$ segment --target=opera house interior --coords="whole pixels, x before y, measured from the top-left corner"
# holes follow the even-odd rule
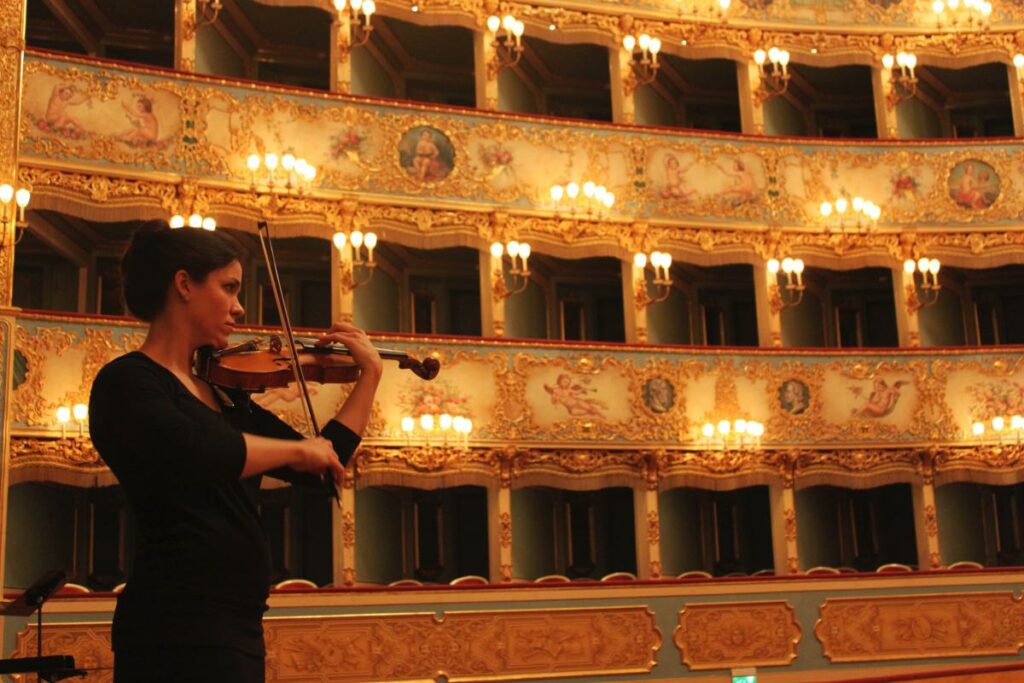
[[[86,681],[112,681],[111,621],[117,596],[131,575],[138,528],[119,484],[90,441],[88,395],[101,366],[141,345],[147,330],[124,305],[120,258],[140,222],[164,218],[172,230],[209,230],[241,254],[243,315],[231,342],[281,340],[283,317],[304,337],[344,320],[368,331],[375,345],[412,359],[435,359],[441,370],[429,380],[387,359],[367,428],[337,495],[264,480],[258,503],[272,558],[272,590],[264,619],[267,681],[311,682],[556,680],[568,682],[1024,681],[1024,359],[1024,6],[1014,0],[6,0],[0,4],[0,578],[8,604],[53,569],[65,573],[41,612],[0,616],[0,661],[69,654]],[[311,411],[326,418],[350,395],[351,383],[310,381],[305,400],[293,384],[254,392],[252,400],[301,431]]]

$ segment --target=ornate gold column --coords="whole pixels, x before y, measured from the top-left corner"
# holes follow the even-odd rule
[[[880,65],[873,65],[871,69],[877,133],[880,139],[895,139],[899,137],[897,111],[895,103],[892,76],[891,70],[884,68]]]
[[[486,30],[479,30],[473,32],[474,66],[476,101],[476,107],[480,109],[496,111],[498,107],[498,77],[497,58],[491,37]]]
[[[336,12],[330,28],[330,42],[331,46],[330,61],[330,92],[343,93],[351,93],[351,20],[348,11]]]
[[[760,85],[760,75],[758,66],[752,61],[737,62],[737,78],[742,132],[746,134],[764,134],[765,126],[763,102],[755,95]]]
[[[506,583],[511,582],[513,577],[511,487],[511,457],[502,457],[500,461],[501,474],[498,488],[488,487],[487,492],[488,510],[489,568],[490,580],[495,583],[499,582]]]
[[[195,0],[175,0],[174,68],[183,71],[194,72],[196,67],[197,5]]]
[[[755,288],[755,298],[758,328],[759,345],[763,347],[782,347],[781,317],[782,304],[779,292],[777,276],[768,272],[765,262],[761,261],[753,265]]]
[[[916,483],[911,486],[918,560],[918,568],[922,570],[940,568],[942,563],[939,540],[934,483],[934,453],[930,451],[922,451],[919,456],[918,470],[921,476],[920,483]]]
[[[0,130],[0,183],[16,184],[18,168],[18,153],[26,7],[26,0],[0,0],[0,103]],[[4,559],[6,555],[6,539],[10,452],[9,418],[6,409],[10,404],[15,322],[11,309],[14,259],[14,249],[10,246],[0,251],[0,319],[0,360],[3,364],[0,383],[3,401],[2,433],[0,439],[2,454],[0,461],[0,586],[4,585]],[[9,245],[13,243],[14,234],[8,234],[5,241]],[[0,619],[0,640],[3,634],[3,623]],[[14,233],[13,221],[9,229]]]
[[[776,575],[798,574],[800,570],[797,543],[797,532],[794,488],[791,480],[788,476],[784,484],[773,484],[769,486],[773,553]]]
[[[892,268],[892,279],[895,299],[898,337],[900,346],[916,348],[921,345],[919,316],[920,304],[916,291],[913,274],[907,274],[900,263],[900,267]]]
[[[355,502],[355,477],[354,462],[350,461],[346,468],[340,494],[340,504],[332,505],[332,527],[335,551],[332,558],[332,582],[334,586],[353,585],[356,580],[356,566],[355,545],[356,541]]]
[[[621,262],[624,321],[625,327],[625,341],[631,343],[646,343],[648,339],[645,268],[639,268],[630,260]]]
[[[613,122],[630,124],[635,122],[635,101],[634,94],[636,86],[636,82],[631,65],[632,56],[623,49],[610,48],[608,53]]]
[[[645,475],[645,486],[633,489],[637,578],[642,579],[656,579],[662,577],[662,567],[660,549],[660,525],[658,492],[659,474],[659,453],[648,453],[644,467]]]
[[[346,245],[344,249],[331,248],[331,271],[334,275],[331,291],[332,295],[332,321],[340,320],[345,322],[352,323],[354,318],[354,267],[351,249]]]
[[[1009,90],[1014,129],[1014,135],[1017,137],[1024,137],[1024,88],[1022,88],[1022,70],[1017,69],[1012,63],[1007,65]]]

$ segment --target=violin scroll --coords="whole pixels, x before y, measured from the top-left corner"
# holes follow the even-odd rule
[[[440,363],[437,358],[428,357],[421,361],[408,357],[402,359],[398,359],[398,367],[401,369],[407,369],[411,371],[420,378],[428,381],[434,379],[440,371]]]

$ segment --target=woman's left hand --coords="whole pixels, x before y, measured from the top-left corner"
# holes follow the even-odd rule
[[[364,331],[348,323],[337,321],[332,326],[328,332],[321,336],[316,345],[326,345],[332,343],[341,343],[348,349],[355,363],[363,372],[370,371],[382,372],[383,363],[379,353],[373,345]]]

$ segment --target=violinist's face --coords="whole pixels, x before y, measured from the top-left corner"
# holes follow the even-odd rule
[[[193,283],[188,307],[200,345],[211,345],[218,349],[228,345],[228,337],[233,331],[236,319],[244,314],[244,310],[239,301],[242,273],[241,265],[237,260],[228,265],[210,272],[202,283]]]

